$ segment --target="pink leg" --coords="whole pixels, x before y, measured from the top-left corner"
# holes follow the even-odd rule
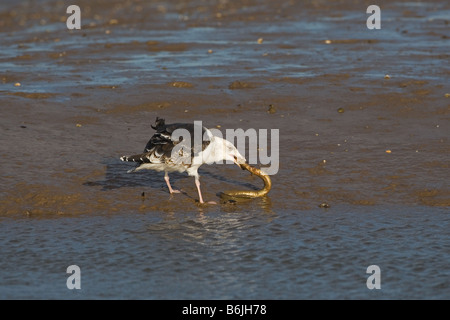
[[[196,175],[195,180],[195,182],[198,192],[199,197],[199,201],[202,205],[204,203],[201,192],[200,187],[200,182],[198,177]],[[212,204],[217,204],[217,203],[213,201],[210,201],[207,203]]]
[[[180,193],[180,191],[178,190],[172,189],[171,185],[169,180],[170,180],[167,172],[166,171],[164,178],[169,189],[169,191],[171,194],[176,193]]]

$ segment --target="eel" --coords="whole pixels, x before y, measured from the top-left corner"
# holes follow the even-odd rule
[[[222,196],[234,198],[246,198],[248,199],[262,197],[264,196],[271,190],[272,184],[270,176],[265,173],[260,169],[252,167],[247,163],[239,164],[242,170],[246,170],[262,179],[264,183],[264,187],[259,190],[233,190],[225,191],[220,195]]]

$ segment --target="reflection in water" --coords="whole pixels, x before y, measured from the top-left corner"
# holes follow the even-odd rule
[[[182,240],[188,242],[203,243],[200,241],[211,242],[217,245],[227,243],[228,245],[235,240],[234,233],[237,231],[241,232],[247,228],[252,221],[258,224],[268,224],[278,217],[272,209],[269,196],[257,199],[253,199],[251,204],[249,204],[245,207],[228,204],[220,205],[223,213],[210,212],[208,207],[204,206],[198,205],[196,214],[192,213],[183,215],[176,214],[172,211],[166,211],[162,219],[154,222],[147,226],[146,231],[153,233],[162,233],[165,238]],[[170,233],[165,232],[170,229]]]
[[[74,298],[61,283],[61,274],[69,264],[80,265],[83,276],[81,298],[115,298],[220,299],[235,298],[239,299],[360,298],[448,298],[446,272],[450,258],[446,246],[450,224],[449,215],[444,209],[419,207],[406,211],[402,208],[364,207],[334,207],[328,211],[313,210],[273,212],[269,199],[262,198],[244,206],[217,205],[213,211],[207,206],[184,212],[180,210],[150,211],[132,214],[127,212],[96,216],[61,217],[50,219],[3,219],[0,225],[0,245],[2,249],[1,298]],[[383,274],[382,295],[371,292],[365,287],[366,267],[378,263]],[[412,269],[410,256],[419,264]],[[427,280],[417,285],[417,277]]]

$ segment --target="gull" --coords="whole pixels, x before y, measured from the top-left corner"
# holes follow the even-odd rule
[[[198,173],[199,167],[204,164],[222,163],[224,161],[237,164],[240,168],[247,160],[242,156],[234,145],[227,140],[217,136],[214,136],[210,130],[198,124],[184,123],[165,124],[165,120],[157,117],[156,119],[155,126],[150,126],[156,131],[147,143],[143,153],[127,156],[119,157],[122,161],[138,163],[136,167],[128,171],[128,173],[135,172],[146,169],[165,172],[164,179],[171,194],[176,193],[180,193],[180,191],[172,188],[169,177],[169,172],[187,172],[188,175],[194,177],[200,203],[204,203],[200,187],[200,177]]]

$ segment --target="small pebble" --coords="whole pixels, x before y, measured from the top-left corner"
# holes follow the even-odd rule
[[[392,151],[388,149],[389,150],[384,151],[389,154],[393,152]]]
[[[344,113],[345,112],[344,108],[339,108],[337,109],[338,113]]]
[[[450,97],[450,93],[446,93],[444,96],[447,98],[449,98]]]
[[[22,85],[18,82],[14,84],[14,86],[19,87]]]
[[[263,42],[263,38],[259,38],[257,41],[258,44],[262,44]]]
[[[213,50],[209,49],[208,52],[209,54],[213,53]]]
[[[333,42],[330,40],[325,40],[324,43],[326,44],[330,44]]]
[[[389,79],[392,77],[390,75],[386,74],[384,77],[384,79]]]
[[[270,104],[267,112],[270,114],[272,114],[276,112],[276,108],[271,104]]]
[[[330,208],[330,205],[324,202],[324,203],[319,204],[319,207],[322,208]]]
[[[77,122],[76,127],[82,127],[82,125],[78,123]]]

